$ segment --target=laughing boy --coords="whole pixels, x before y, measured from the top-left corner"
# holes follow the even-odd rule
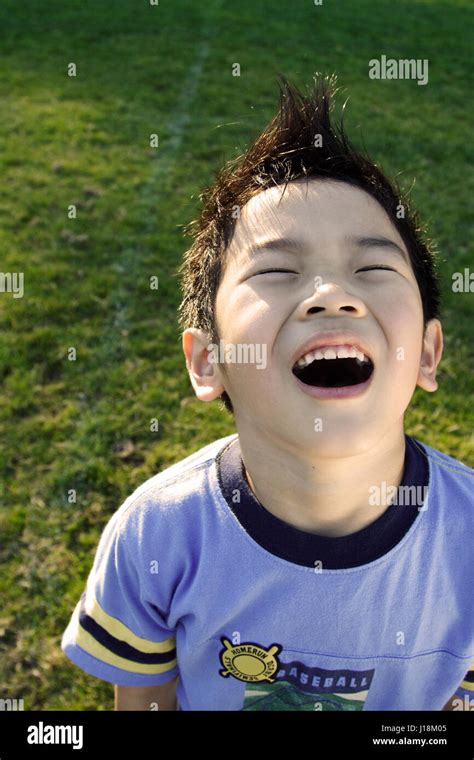
[[[310,95],[304,95],[281,76],[279,112],[246,153],[228,164],[201,196],[203,207],[199,220],[190,225],[194,240],[181,265],[183,296],[179,314],[186,365],[196,396],[203,402],[221,398],[235,420],[236,433],[213,442],[146,481],[115,512],[104,529],[85,589],[63,635],[62,649],[84,671],[115,685],[116,709],[247,710],[462,710],[474,695],[474,565],[471,548],[474,523],[474,469],[404,433],[404,416],[417,386],[430,393],[437,390],[436,374],[443,350],[439,284],[434,254],[423,239],[416,217],[396,187],[370,159],[351,146],[341,125],[331,121],[334,81],[318,78]],[[264,365],[251,359],[265,354]]]

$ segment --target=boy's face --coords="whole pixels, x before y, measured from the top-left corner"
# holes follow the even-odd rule
[[[216,320],[219,336],[225,345],[253,344],[260,359],[266,354],[266,368],[258,368],[258,363],[229,363],[220,366],[207,361],[209,340],[198,330],[190,329],[182,339],[195,392],[203,400],[215,399],[225,388],[232,401],[237,425],[260,431],[260,435],[278,437],[298,449],[317,449],[323,443],[326,456],[339,456],[348,451],[362,451],[392,432],[403,430],[403,416],[417,384],[429,392],[437,389],[435,374],[442,350],[442,332],[439,320],[432,320],[423,339],[423,314],[421,297],[404,242],[379,203],[363,191],[342,182],[322,180],[290,182],[282,198],[282,186],[271,188],[253,197],[242,210],[227,255],[226,264],[216,297]],[[366,347],[374,366],[369,385],[361,394],[344,398],[318,398],[300,385],[292,370],[302,346],[323,333],[349,333]],[[305,250],[290,250],[286,244],[252,254],[249,247],[278,238],[297,239]],[[289,272],[261,273],[269,269],[283,269]],[[395,245],[373,242],[382,237]],[[364,269],[381,265],[390,269]]]

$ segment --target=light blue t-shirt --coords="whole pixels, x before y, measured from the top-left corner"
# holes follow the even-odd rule
[[[347,537],[323,537],[297,529],[268,512],[251,492],[242,462],[238,434],[217,440],[144,482],[114,513],[104,529],[84,592],[63,635],[61,646],[66,655],[86,672],[113,684],[138,686],[162,684],[178,675],[177,697],[180,710],[440,710],[455,693],[462,699],[474,698],[474,565],[472,549],[474,522],[474,469],[406,435],[405,468],[399,492],[412,487],[419,500],[400,498],[369,526]]]

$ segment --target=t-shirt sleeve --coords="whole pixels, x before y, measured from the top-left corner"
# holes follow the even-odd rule
[[[168,625],[168,601],[172,593],[157,582],[153,585],[157,593],[150,593],[150,573],[154,571],[146,564],[141,545],[143,539],[134,520],[122,521],[120,511],[114,514],[102,533],[86,586],[62,637],[61,648],[68,658],[87,673],[114,684],[135,686],[158,685],[171,680],[179,673],[176,652],[175,630]]]
[[[463,680],[456,691],[454,697],[458,698],[464,702],[467,696],[468,700],[468,704],[474,704],[474,660],[470,666],[468,671],[465,676]]]

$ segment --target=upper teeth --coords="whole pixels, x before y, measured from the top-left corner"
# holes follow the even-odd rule
[[[360,361],[369,361],[368,357],[359,350],[352,346],[351,347],[343,346],[333,346],[326,348],[322,347],[307,353],[297,361],[297,366],[306,366],[315,360],[326,359],[331,359],[356,358]]]

